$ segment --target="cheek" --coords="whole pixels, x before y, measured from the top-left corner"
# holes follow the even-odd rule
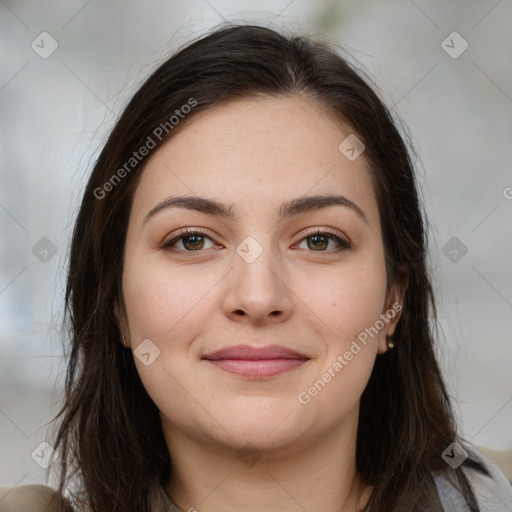
[[[365,330],[374,326],[382,310],[384,298],[385,280],[378,273],[362,267],[359,271],[337,276],[323,292],[318,291],[309,298],[314,302],[322,322],[320,323],[321,337],[324,343],[324,350],[320,358],[319,365],[297,398],[301,404],[307,405],[305,411],[315,417],[323,426],[339,424],[356,407],[372,373],[378,346],[378,336],[369,336]]]
[[[190,318],[194,317],[193,325],[198,325],[198,321],[204,311],[208,293],[215,285],[215,280],[200,272],[193,272],[187,268],[172,268],[159,260],[151,261],[137,260],[135,256],[132,261],[126,261],[123,276],[123,289],[132,338],[136,340],[147,338],[153,339],[166,346],[169,340],[176,339],[183,339],[183,330],[191,327]]]
[[[203,424],[211,420],[210,414],[205,415],[205,410],[199,403],[208,404],[207,391],[195,383],[186,365],[171,356],[171,352],[167,351],[162,353],[151,365],[145,366],[138,359],[134,358],[138,373],[145,390],[163,417],[168,419],[174,427],[184,430],[189,430],[193,424]],[[214,430],[215,425],[211,424],[207,428]],[[200,402],[194,397],[201,397]]]
[[[181,421],[176,415],[177,410],[187,410],[197,421],[204,412],[189,396],[188,389],[201,396],[209,392],[194,378],[192,362],[193,357],[190,346],[204,328],[211,313],[211,297],[220,276],[216,273],[199,272],[191,267],[172,268],[162,259],[154,259],[138,257],[134,250],[131,257],[126,259],[123,274],[123,289],[135,364],[142,382],[148,394],[159,409],[177,424]],[[149,365],[145,365],[137,356],[136,348],[146,338],[156,345],[158,355]]]
[[[318,325],[325,335],[325,339],[332,340],[337,349],[342,349],[345,344],[367,328],[374,324],[382,311],[385,299],[386,278],[384,264],[377,258],[373,258],[366,264],[341,266],[337,269],[318,269],[314,275],[304,275],[294,285],[298,295],[312,313],[312,318],[317,317],[320,321]]]
[[[144,388],[159,410],[172,419],[174,424],[179,425],[181,420],[176,411],[189,411],[188,415],[197,421],[205,411],[196,410],[194,401],[189,398],[188,389],[195,395],[199,394],[192,379],[189,346],[202,327],[206,315],[207,293],[212,284],[206,279],[195,276],[186,269],[175,268],[171,273],[169,266],[155,259],[140,257],[134,251],[130,257],[126,259],[123,274],[123,290],[134,361]],[[157,348],[150,347],[157,355],[146,365],[143,358],[139,358],[137,348],[142,341],[149,339]]]
[[[356,404],[365,388],[372,371],[377,353],[379,335],[372,329],[380,319],[385,300],[386,278],[384,261],[381,251],[367,253],[368,258],[360,258],[358,263],[341,266],[334,271],[317,272],[314,279],[310,276],[302,281],[300,285],[305,303],[313,314],[311,318],[315,321],[318,317],[321,322],[315,322],[324,346],[319,366],[309,384],[309,388],[303,390],[306,394],[304,399],[315,401],[314,408],[332,421],[338,421]],[[338,405],[332,410],[332,403]]]

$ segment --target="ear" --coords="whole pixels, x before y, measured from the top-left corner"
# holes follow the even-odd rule
[[[400,275],[396,283],[392,284],[388,289],[385,304],[381,316],[384,326],[379,332],[378,353],[381,354],[385,353],[388,349],[386,338],[386,335],[393,335],[394,333],[402,312],[405,295],[409,284],[409,273],[404,271]]]
[[[113,308],[114,314],[121,336],[120,341],[125,347],[129,348],[129,335],[127,325],[124,303],[121,298],[115,300]]]

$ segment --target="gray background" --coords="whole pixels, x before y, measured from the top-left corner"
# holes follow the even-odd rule
[[[214,0],[173,1],[151,0],[146,2],[85,0],[43,2],[0,0],[0,106],[1,110],[0,267],[0,487],[45,482],[45,474],[30,455],[47,436],[47,424],[57,409],[65,369],[60,328],[67,249],[78,202],[92,165],[124,104],[153,69],[177,46],[226,20],[289,28],[293,31],[323,34],[348,50],[370,74],[388,107],[405,123],[419,155],[418,173],[431,226],[431,266],[440,307],[441,335],[438,353],[455,403],[462,434],[476,444],[499,449],[512,449],[512,338],[509,327],[512,316],[512,174],[510,169],[512,130],[511,36],[512,0],[450,1],[392,0],[353,1],[327,0],[240,1]],[[45,59],[31,47],[32,41],[40,53],[51,49],[49,38],[40,33],[48,32],[59,47]],[[469,47],[454,59],[466,40]]]

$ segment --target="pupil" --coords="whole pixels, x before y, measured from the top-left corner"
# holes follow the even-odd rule
[[[198,235],[193,235],[184,238],[184,244],[188,249],[187,245],[190,244],[192,249],[202,248],[204,241],[201,241],[202,237]]]
[[[311,237],[310,238],[313,243],[313,246],[317,248],[325,248],[326,238],[325,236],[321,235],[315,235]]]

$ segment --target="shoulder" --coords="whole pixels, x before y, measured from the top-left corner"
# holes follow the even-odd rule
[[[466,453],[467,457],[461,467],[471,485],[480,507],[480,512],[512,512],[512,485],[496,465],[485,455],[471,443],[459,439],[458,444]],[[469,510],[464,502],[459,488],[450,471],[442,472],[437,472],[434,476],[441,501],[446,511],[461,511]]]
[[[0,487],[0,512],[45,512],[51,502],[53,497],[56,495],[56,491],[47,486],[41,485],[24,485],[12,488],[4,487]]]

